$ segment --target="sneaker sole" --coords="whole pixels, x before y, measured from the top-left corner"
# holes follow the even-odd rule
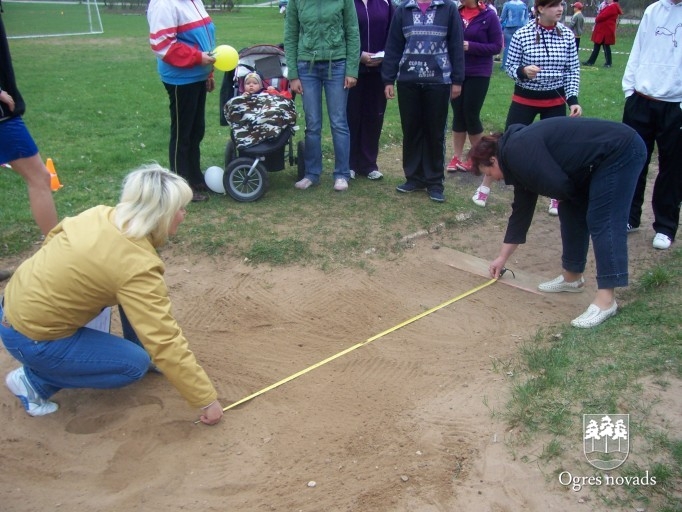
[[[401,193],[409,193],[421,191],[425,191],[427,189],[423,188],[419,188],[410,190],[405,190],[400,188],[396,188],[396,192],[397,191]]]

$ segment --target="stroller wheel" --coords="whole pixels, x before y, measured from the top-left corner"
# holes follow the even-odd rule
[[[268,187],[268,176],[267,171],[263,164],[257,159],[243,157],[232,160],[225,170],[223,178],[224,188],[231,197],[240,202],[249,202],[254,201],[263,196]]]
[[[226,170],[229,165],[237,156],[236,151],[235,143],[229,138],[226,144],[225,155],[225,163],[224,167]]]

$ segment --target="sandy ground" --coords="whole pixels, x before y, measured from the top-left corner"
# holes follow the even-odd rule
[[[594,510],[594,503],[547,480],[539,467],[516,459],[506,445],[507,427],[490,414],[504,405],[509,391],[508,378],[500,367],[515,355],[520,343],[542,326],[567,323],[589,305],[595,287],[593,262],[588,262],[588,293],[565,296],[535,294],[497,282],[315,369],[226,413],[218,427],[194,425],[195,414],[161,375],[150,374],[134,386],[114,391],[66,390],[54,396],[61,410],[45,418],[30,418],[4,386],[0,392],[0,501],[3,512],[61,510],[70,512],[211,510],[216,511],[497,511]],[[175,312],[198,357],[219,390],[223,406],[234,402],[487,282],[486,278],[458,269],[458,254],[440,243],[437,235],[421,238],[395,263],[374,259],[374,272],[347,269],[325,272],[307,268],[269,268],[232,260],[215,261],[163,252]],[[538,211],[527,242],[507,264],[531,287],[558,274],[560,247],[557,219]],[[485,262],[496,257],[506,221],[502,218],[464,232],[458,249]],[[631,270],[659,256],[651,247],[651,228],[630,236]],[[5,351],[0,352],[0,375],[17,366]],[[470,188],[474,181],[459,176],[449,177]],[[508,200],[500,193],[495,200]]]

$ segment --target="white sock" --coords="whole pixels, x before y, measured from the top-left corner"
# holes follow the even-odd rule
[[[490,188],[486,186],[482,185],[478,187],[478,191],[483,193],[485,194],[489,194],[490,192]]]

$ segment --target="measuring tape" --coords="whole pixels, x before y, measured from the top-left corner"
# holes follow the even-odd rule
[[[223,408],[224,412],[263,394],[297,378],[338,358],[389,334],[426,316],[483,289],[497,281],[497,279],[493,279],[441,304],[428,310],[367,339],[329,357],[252,394]]]

